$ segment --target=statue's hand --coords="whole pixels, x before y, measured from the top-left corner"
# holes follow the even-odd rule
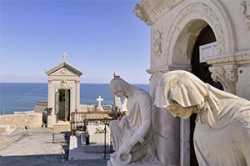
[[[123,129],[128,125],[128,120],[126,116],[125,116],[120,120],[119,127]]]
[[[127,154],[129,154],[131,152],[132,148],[138,141],[136,139],[132,138],[128,140],[126,144],[123,148],[122,153]]]
[[[132,148],[132,146],[131,145],[127,145],[123,148],[122,153],[125,154],[129,154]]]

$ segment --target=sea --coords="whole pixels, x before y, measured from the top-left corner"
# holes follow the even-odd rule
[[[35,107],[36,101],[47,101],[48,97],[48,83],[0,83],[0,115],[11,114],[15,112],[32,111]],[[103,98],[102,105],[112,105],[113,99],[113,94],[109,92],[109,84],[84,83],[81,83],[80,88],[80,104],[85,104],[92,105],[97,104],[96,99],[100,96]],[[132,84],[135,86],[149,92],[149,84]]]

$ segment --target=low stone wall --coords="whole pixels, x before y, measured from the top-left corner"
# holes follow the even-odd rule
[[[20,113],[16,113],[8,115],[1,115],[0,118],[0,125],[8,125],[12,128],[26,128],[24,127],[33,128],[40,128],[42,125],[42,113],[28,112],[22,112]]]
[[[42,113],[48,106],[48,102],[46,101],[36,101],[36,106],[35,104],[34,112],[38,112]]]

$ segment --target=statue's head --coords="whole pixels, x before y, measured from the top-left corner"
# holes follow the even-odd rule
[[[172,115],[172,116],[176,117],[180,117],[184,119],[188,119],[192,114],[192,113],[196,113],[197,108],[196,106],[188,107],[183,107],[178,104],[171,104],[166,107],[166,108]]]
[[[128,97],[129,95],[129,88],[131,88],[131,85],[126,82],[126,81],[121,78],[118,78],[116,77],[112,79],[110,83],[110,92],[118,96],[119,97]]]
[[[164,74],[157,87],[155,97],[155,105],[158,107],[163,107],[169,110],[170,112],[173,116],[179,116],[183,118],[188,118],[196,109],[197,105],[198,105],[205,101],[205,98],[208,93],[207,84],[203,82],[198,78],[191,73],[186,71],[181,70],[177,70],[175,71],[171,71],[165,74]]]

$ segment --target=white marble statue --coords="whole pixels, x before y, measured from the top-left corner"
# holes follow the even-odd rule
[[[196,125],[194,133],[194,140],[195,152],[200,166],[250,166],[250,101],[244,99],[229,93],[217,89],[203,82],[199,78],[188,72],[179,70],[177,71],[172,71],[165,74],[161,80],[156,90],[155,99],[155,105],[158,107],[163,107],[170,111],[173,116],[178,116],[185,119],[189,118],[192,113],[197,113]]]
[[[111,135],[115,152],[111,154],[111,158],[107,165],[115,165],[113,166],[125,165],[142,164],[158,162],[155,152],[155,149],[152,136],[152,126],[151,122],[152,118],[152,103],[151,96],[147,92],[132,85],[120,78],[114,78],[110,83],[110,91],[116,95],[120,97],[127,97],[127,109],[128,115],[124,116],[121,120],[112,120],[109,125],[111,131]]]

